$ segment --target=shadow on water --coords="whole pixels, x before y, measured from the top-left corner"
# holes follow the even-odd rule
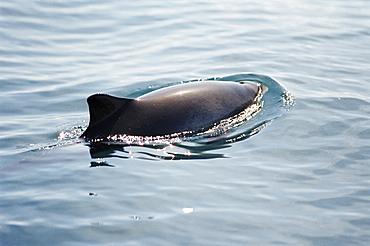
[[[295,101],[293,96],[283,87],[278,82],[267,76],[255,74],[239,74],[230,76],[205,79],[203,81],[209,81],[213,80],[222,81],[233,81],[237,82],[248,81],[255,81],[269,88],[262,98],[263,104],[262,109],[255,115],[238,126],[227,131],[227,132],[217,136],[203,136],[199,138],[191,138],[184,141],[173,143],[160,143],[145,145],[135,145],[119,142],[106,142],[86,143],[90,147],[91,163],[91,167],[102,166],[111,166],[103,159],[108,158],[118,158],[125,159],[132,158],[154,160],[175,160],[198,159],[227,158],[224,153],[220,150],[231,147],[232,143],[247,139],[256,134],[268,125],[275,119],[282,116],[293,106]],[[147,90],[142,92],[142,94],[147,93]],[[183,82],[193,82],[197,80]]]

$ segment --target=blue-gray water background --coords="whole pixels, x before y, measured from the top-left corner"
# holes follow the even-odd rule
[[[34,1],[0,1],[0,245],[317,245],[368,245],[370,235],[370,0],[305,1],[301,0],[246,1]],[[171,153],[187,156],[192,155],[177,147],[162,150],[139,147],[128,147],[102,160],[90,158],[89,147],[81,143],[65,144],[88,124],[87,97],[93,93],[104,92],[119,96],[125,95],[154,86],[160,86],[185,80],[233,75],[247,72],[266,75],[278,81],[296,97],[296,104],[290,111],[250,138],[201,153],[198,159],[171,160]],[[89,167],[100,162],[111,166]]]

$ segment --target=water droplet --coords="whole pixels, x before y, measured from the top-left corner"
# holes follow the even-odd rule
[[[182,208],[182,212],[186,214],[191,213],[194,211],[194,208]]]

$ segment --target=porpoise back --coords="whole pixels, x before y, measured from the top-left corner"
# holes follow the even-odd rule
[[[202,82],[190,82],[167,87],[145,94],[135,99],[120,98],[104,94],[97,94],[90,96],[87,100],[89,106],[90,116],[90,124],[81,137],[88,139],[104,139],[110,136],[121,135],[144,136],[162,136],[176,133],[191,132],[197,132],[211,127],[224,119],[228,118],[237,114],[258,101],[263,89],[260,84],[253,82],[200,81]]]

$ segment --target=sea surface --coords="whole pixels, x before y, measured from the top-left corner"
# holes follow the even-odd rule
[[[89,0],[59,1],[14,0],[0,2],[0,245],[210,245],[369,245],[370,239],[370,0],[340,0],[317,1],[289,0],[254,1],[250,0],[222,1],[105,1]],[[78,138],[89,123],[89,115],[86,98],[95,93],[107,93],[117,96],[132,96],[185,81],[222,79],[259,81],[273,88],[264,97],[263,109],[254,117],[236,129],[232,138],[209,143],[192,141],[160,146],[123,146],[97,149]]]

